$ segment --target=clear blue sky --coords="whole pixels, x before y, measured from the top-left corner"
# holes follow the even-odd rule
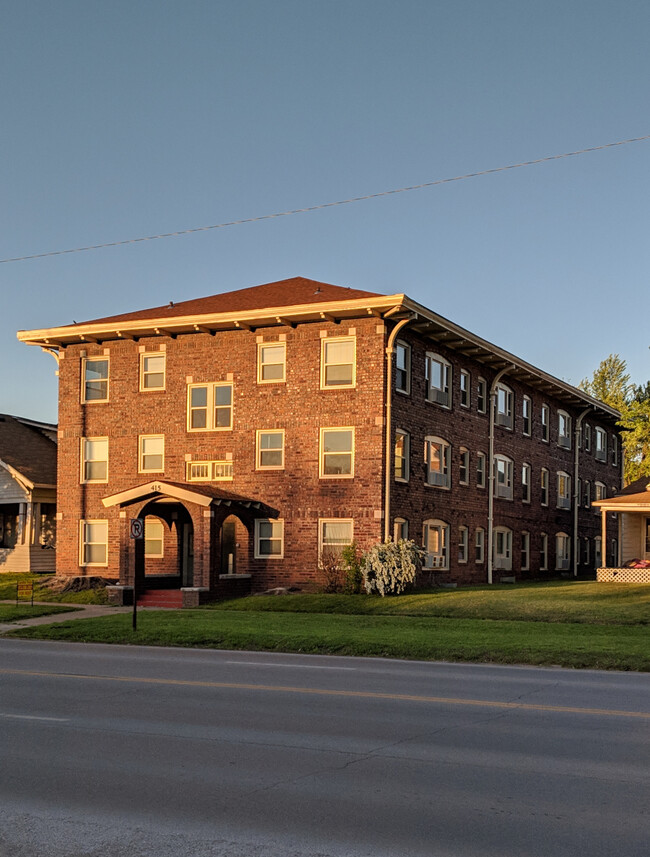
[[[296,0],[128,0],[4,0],[0,33],[2,188],[0,258],[118,240],[281,211],[443,178],[650,133],[650,4],[645,0]],[[52,326],[222,292],[297,275],[378,292],[405,292],[436,311],[565,380],[578,384],[610,352],[621,353],[638,383],[650,379],[650,315],[648,303],[650,141],[540,165],[328,210],[177,238],[0,266],[0,411],[56,420],[55,363],[49,356],[16,342],[15,330]]]

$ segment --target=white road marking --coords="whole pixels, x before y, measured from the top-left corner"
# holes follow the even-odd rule
[[[29,720],[63,722],[68,722],[70,718],[63,718],[29,715],[24,715],[0,713],[0,718]]]
[[[315,670],[318,669],[323,670],[346,671],[357,671],[357,668],[351,667],[327,666],[321,666],[294,664],[269,663],[265,662],[234,661],[226,661],[225,664],[238,665],[249,665],[266,667],[294,668]]]

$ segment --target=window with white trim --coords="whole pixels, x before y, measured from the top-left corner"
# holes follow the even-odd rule
[[[234,477],[234,469],[232,460],[227,459],[223,460],[195,460],[186,462],[186,480],[194,482],[225,481],[232,481]]]
[[[466,486],[469,482],[469,466],[470,462],[469,457],[469,451],[462,446],[459,451],[459,483]]]
[[[589,537],[584,537],[582,540],[582,564],[588,566],[590,563],[590,541]]]
[[[599,427],[596,427],[595,432],[595,456],[597,460],[605,462],[607,459],[607,435],[605,430]]]
[[[513,407],[514,395],[512,390],[504,384],[500,383],[496,385],[495,408],[495,421],[497,425],[510,429],[513,429]]]
[[[409,465],[410,437],[408,433],[400,429],[396,429],[394,452],[394,475],[396,480],[405,482],[409,480]]]
[[[594,496],[595,501],[603,500],[606,499],[606,486],[600,482],[596,482],[594,488],[595,498]],[[600,515],[600,510],[596,507],[594,510],[596,514]]]
[[[503,527],[495,527],[493,534],[493,566],[495,570],[502,571],[512,571],[512,532],[509,528]]]
[[[557,508],[562,509],[571,509],[571,476],[565,472],[561,471],[557,473]]]
[[[145,558],[162,558],[164,555],[164,531],[163,522],[157,518],[149,516],[145,518],[144,527],[144,552]]]
[[[471,380],[470,373],[465,370],[461,370],[460,375],[460,405],[466,408],[470,408],[470,396]]]
[[[477,452],[477,469],[476,473],[477,477],[477,487],[481,488],[485,488],[486,484],[486,454],[482,452]]]
[[[406,343],[399,340],[396,344],[396,391],[406,394],[410,394],[411,380],[411,347]]]
[[[521,480],[522,482],[522,503],[530,503],[531,497],[531,465],[525,462],[522,466]]]
[[[548,405],[545,404],[541,406],[540,414],[541,426],[541,438],[543,442],[549,442],[549,432],[550,410]]]
[[[438,354],[426,353],[425,373],[427,384],[427,399],[440,405],[446,408],[451,408],[451,364]]]
[[[591,426],[588,424],[584,424],[583,428],[584,448],[586,452],[591,452]]]
[[[281,519],[255,519],[255,537],[254,559],[282,559],[284,554],[284,521]]]
[[[618,459],[619,453],[618,438],[615,434],[612,437],[612,464],[614,467],[618,466]]]
[[[590,508],[591,504],[591,484],[589,480],[584,480],[584,499],[583,504],[586,509]]]
[[[109,357],[104,357],[100,358],[82,358],[82,403],[101,402],[107,402],[109,399]]]
[[[354,474],[354,461],[355,429],[351,427],[320,428],[320,478],[352,478]]]
[[[571,449],[571,418],[569,414],[562,410],[558,410],[557,414],[558,422],[558,446],[559,446],[565,449]]]
[[[166,382],[166,356],[165,352],[144,352],[140,354],[140,391],[164,390]]]
[[[542,468],[540,476],[540,501],[542,506],[549,506],[549,472],[546,468]]]
[[[570,537],[565,533],[561,532],[561,533],[556,534],[556,570],[569,570],[570,566]]]
[[[485,530],[482,527],[477,527],[475,534],[475,563],[484,563]]]
[[[479,377],[477,381],[477,411],[483,414],[487,413],[487,382],[485,378]]]
[[[321,389],[348,388],[354,387],[356,382],[356,337],[333,337],[321,339]]]
[[[426,472],[426,484],[442,488],[450,488],[450,467],[451,447],[449,443],[442,438],[434,437],[425,437],[424,453]]]
[[[104,483],[108,482],[108,446],[109,442],[107,437],[97,438],[81,438],[81,483]]]
[[[143,473],[152,472],[160,472],[164,471],[164,435],[139,435],[139,465],[138,470]]]
[[[540,571],[544,571],[548,570],[548,537],[546,533],[540,533]]]
[[[393,533],[393,539],[396,543],[401,540],[408,540],[408,522],[406,519],[399,517],[394,518]]]
[[[231,430],[233,426],[233,383],[192,384],[188,386],[188,431],[220,431]]]
[[[513,499],[513,460],[503,454],[499,454],[494,457],[494,495],[498,498],[509,499]]]
[[[80,554],[79,558],[81,566],[108,566],[108,520],[80,520],[80,527],[79,542]]]
[[[595,564],[596,568],[602,567],[602,540],[600,536],[594,537],[594,548]]]
[[[468,535],[469,531],[467,526],[461,525],[459,529],[458,558],[458,562],[462,564],[467,563],[468,557]]]
[[[281,383],[286,380],[286,342],[274,341],[276,342],[258,343],[258,363],[257,380],[258,384]]]
[[[526,436],[531,436],[532,405],[530,397],[524,394],[522,401],[523,434]]]
[[[521,571],[528,571],[530,568],[530,533],[524,530],[521,534]]]
[[[425,569],[432,569],[447,570],[449,567],[449,553],[448,549],[449,539],[449,525],[445,522],[436,519],[425,521],[423,525],[423,544],[425,552],[424,561],[423,565]]]
[[[353,519],[333,518],[335,519],[319,519],[319,558],[326,554],[339,556],[344,548],[352,543],[353,539]]]
[[[285,432],[281,429],[276,429],[272,430],[256,430],[256,468],[259,470],[280,470],[284,469]]]

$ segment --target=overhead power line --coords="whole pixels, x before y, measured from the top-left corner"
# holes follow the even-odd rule
[[[0,264],[89,251],[173,237],[267,220],[320,210],[324,209],[435,186],[500,172],[566,158],[637,142],[649,140],[650,134],[642,136],[574,151],[465,174],[426,182],[419,184],[311,206],[204,226],[147,236],[67,249],[46,252],[10,258],[0,259]]]

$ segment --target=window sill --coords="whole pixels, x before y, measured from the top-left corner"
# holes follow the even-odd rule
[[[249,579],[253,576],[250,574],[220,574],[219,577],[220,580],[228,580]]]

